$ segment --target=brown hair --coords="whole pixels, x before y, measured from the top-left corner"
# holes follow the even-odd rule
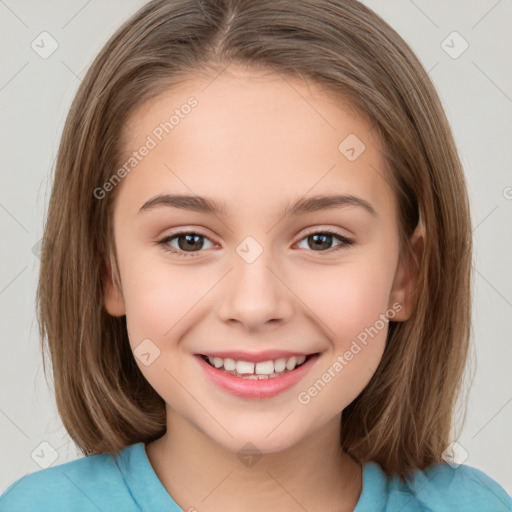
[[[103,303],[108,279],[119,281],[112,230],[113,192],[99,201],[92,192],[110,178],[121,163],[123,126],[137,107],[195,72],[221,72],[227,65],[278,72],[284,76],[307,79],[325,88],[369,119],[382,140],[391,182],[399,201],[402,251],[411,255],[410,238],[420,220],[425,228],[425,242],[419,268],[416,302],[412,315],[406,322],[390,322],[386,348],[376,373],[362,392],[342,413],[342,447],[359,461],[374,460],[388,473],[403,477],[413,468],[423,469],[442,460],[441,454],[450,442],[455,401],[461,388],[470,338],[471,221],[463,171],[445,113],[430,78],[406,42],[376,14],[356,0],[154,0],[145,5],[118,29],[92,63],[73,101],[62,135],[44,236],[37,299],[44,364],[46,340],[53,368],[58,410],[68,433],[85,455],[104,452],[114,453],[135,442],[149,442],[163,435],[166,427],[164,402],[139,371],[129,345],[125,318],[108,315]]]

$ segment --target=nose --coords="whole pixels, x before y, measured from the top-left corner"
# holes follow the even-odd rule
[[[225,280],[220,292],[218,304],[218,314],[222,322],[242,324],[248,331],[266,330],[273,325],[277,326],[287,321],[293,313],[292,292],[283,279],[273,268],[271,256],[264,251],[256,260],[250,263],[237,255],[233,259],[234,267]]]

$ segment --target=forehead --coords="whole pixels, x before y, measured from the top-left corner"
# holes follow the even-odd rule
[[[229,214],[231,203],[238,212],[240,206],[251,209],[271,207],[273,201],[278,209],[300,196],[339,193],[361,196],[371,204],[381,205],[394,202],[381,149],[381,142],[367,120],[358,115],[351,107],[316,84],[269,73],[262,74],[226,72],[216,76],[193,76],[140,106],[131,116],[125,128],[123,146],[125,159],[150,139],[154,146],[123,181],[120,188],[129,188],[131,197],[140,206],[156,193],[176,193],[220,198]]]

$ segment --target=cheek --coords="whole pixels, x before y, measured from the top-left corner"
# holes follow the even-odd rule
[[[119,264],[123,280],[122,284],[126,313],[127,328],[131,345],[133,349],[143,340],[148,338],[156,343],[162,351],[171,348],[174,340],[179,340],[184,331],[191,328],[191,323],[196,323],[198,313],[203,311],[210,298],[209,292],[220,278],[208,265],[200,266],[184,263],[176,263],[176,258],[171,262],[167,261],[164,251],[157,247],[147,248],[139,248],[133,245],[120,252]]]
[[[374,325],[387,310],[393,275],[391,266],[385,263],[377,264],[372,262],[370,258],[366,261],[362,260],[347,261],[341,265],[316,269],[310,279],[301,278],[300,293],[304,300],[320,321],[319,324],[324,327],[326,336],[334,342],[338,348],[343,348],[351,339],[355,338],[364,330]]]
[[[377,264],[373,258],[357,259],[336,267],[327,267],[314,273],[309,280],[302,281],[301,294],[307,304],[314,313],[317,325],[322,328],[322,335],[331,341],[331,351],[322,364],[301,390],[298,400],[301,405],[309,404],[306,409],[313,414],[323,415],[342,410],[356,398],[368,383],[379,365],[385,348],[390,316],[388,304],[393,274],[392,259],[388,260],[383,259]]]
[[[207,292],[211,278],[202,279],[198,272],[193,273],[190,266],[186,270],[163,265],[152,265],[138,268],[123,285],[125,297],[127,325],[131,343],[135,343],[139,338],[152,338],[156,340],[171,339],[173,331],[179,322],[187,316],[202,296]]]

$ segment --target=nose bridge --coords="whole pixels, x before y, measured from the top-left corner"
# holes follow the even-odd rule
[[[272,249],[263,246],[253,236],[247,236],[235,249],[232,261],[234,267],[220,298],[219,307],[219,314],[224,321],[237,320],[249,328],[256,328],[260,324],[264,324],[271,320],[285,320],[291,313],[292,309],[289,290],[278,277]]]

